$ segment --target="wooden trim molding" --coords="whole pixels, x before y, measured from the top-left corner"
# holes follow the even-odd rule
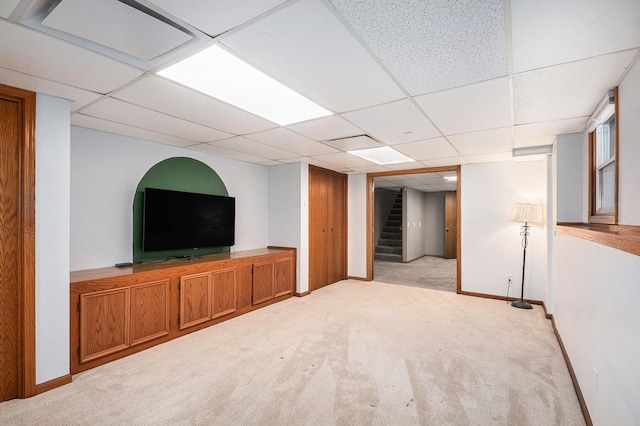
[[[365,277],[347,276],[347,279],[361,281],[370,281]]]
[[[575,223],[558,223],[556,227],[557,231],[604,245],[633,254],[640,256],[640,226],[618,225]]]
[[[311,292],[308,290],[304,292],[297,292],[293,294],[297,297],[303,297],[308,296]]]
[[[21,197],[18,201],[19,224],[22,234],[18,256],[18,267],[21,273],[18,285],[19,314],[18,325],[19,330],[18,357],[18,398],[33,397],[36,393],[35,326],[35,131],[36,93],[7,86],[0,84],[0,96],[18,103],[20,109],[21,143],[20,162],[19,167],[20,171],[19,182]]]
[[[515,301],[521,299],[518,297],[508,297],[497,295],[482,293],[464,291],[460,291],[459,294],[467,296],[484,298],[497,300],[501,300],[507,302]],[[541,305],[545,304],[542,301],[529,299],[524,299],[524,301],[530,304]]]
[[[68,384],[72,382],[72,375],[68,373],[67,375],[36,385],[36,394],[38,395],[64,385]]]
[[[592,426],[593,424],[589,412],[574,371],[569,357],[565,347],[556,326],[555,321],[552,314],[550,320],[551,318],[552,327],[566,363],[580,406],[587,426]]]

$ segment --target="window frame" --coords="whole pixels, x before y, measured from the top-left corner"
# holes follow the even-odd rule
[[[598,176],[596,134],[596,128],[588,134],[589,146],[589,192],[590,196],[589,205],[589,223],[600,224],[618,224],[618,212],[619,160],[619,130],[618,87],[614,88],[614,112],[613,117],[615,118],[614,149],[615,150],[613,158],[609,163],[613,162],[614,166],[614,200],[613,211],[599,213],[597,208],[598,190],[597,180]],[[600,123],[596,123],[599,125],[608,122],[612,116],[606,118]]]

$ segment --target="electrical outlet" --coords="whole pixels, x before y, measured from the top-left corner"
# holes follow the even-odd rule
[[[513,282],[513,278],[512,274],[507,274],[507,280],[510,284],[511,283]]]

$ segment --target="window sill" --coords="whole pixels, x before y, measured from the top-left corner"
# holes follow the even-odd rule
[[[557,223],[556,230],[563,233],[581,238],[633,254],[640,256],[640,226],[616,225],[579,223]]]

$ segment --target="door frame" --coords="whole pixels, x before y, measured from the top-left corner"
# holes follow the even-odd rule
[[[370,173],[367,174],[367,194],[366,198],[367,212],[366,224],[367,226],[366,238],[367,252],[366,256],[367,258],[367,271],[366,281],[373,281],[374,236],[374,190],[373,181],[375,177],[391,176],[415,174],[430,173],[435,173],[449,171],[455,171],[457,176],[456,195],[457,200],[456,204],[457,216],[457,243],[456,252],[457,260],[456,264],[457,286],[456,293],[462,294],[461,283],[461,259],[462,255],[461,244],[461,180],[460,165],[455,166],[450,166],[404,170]]]
[[[18,219],[20,228],[21,238],[18,243],[18,268],[20,272],[18,286],[18,398],[33,397],[36,393],[35,322],[35,132],[36,96],[34,92],[23,90],[0,84],[0,98],[17,102],[20,114],[19,121],[20,133],[19,156],[19,185],[20,197],[17,201]]]

